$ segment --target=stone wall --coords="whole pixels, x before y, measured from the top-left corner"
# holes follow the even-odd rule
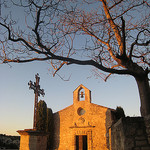
[[[20,150],[46,150],[47,148],[47,134],[46,134],[42,132],[36,131],[32,129],[24,129],[26,130],[22,130],[16,131],[21,135],[20,144]]]
[[[148,137],[148,141],[150,145],[150,115],[147,116],[143,119],[145,120],[146,132]]]
[[[150,150],[150,142],[149,144],[150,138],[150,117],[146,119],[147,127],[148,127],[146,130],[145,121],[143,117],[125,117],[127,118],[122,118],[109,129],[109,138],[110,150]],[[149,134],[149,136],[147,134],[148,132]],[[149,138],[149,142],[148,140],[148,136]]]

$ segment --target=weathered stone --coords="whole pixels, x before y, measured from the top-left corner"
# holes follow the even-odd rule
[[[134,142],[133,138],[126,138],[125,143],[126,143],[126,147],[133,148],[134,146]]]
[[[145,136],[137,136],[136,135],[135,140],[147,140],[147,137]]]
[[[150,150],[150,147],[142,147],[141,150]]]
[[[140,136],[144,134],[143,131],[143,129],[138,129],[136,133],[137,133],[138,137],[140,134]]]
[[[141,148],[149,147],[149,150],[150,150],[150,146],[148,142],[148,139],[149,135],[147,138],[145,123],[144,118],[140,117],[126,117],[121,119],[115,124],[111,127],[111,137],[110,142],[111,140],[111,145],[112,149],[110,150],[117,150],[115,149],[122,150],[141,150]]]
[[[136,146],[146,146],[148,144],[147,140],[143,140],[139,141],[136,141]]]
[[[54,149],[61,150],[75,150],[77,146],[78,143],[79,147],[82,143],[83,145],[82,140],[78,140],[81,142],[79,144],[77,138],[79,138],[79,139],[84,136],[87,136],[87,140],[88,150],[108,150],[108,146],[109,138],[108,129],[112,124],[113,120],[112,119],[113,117],[111,112],[115,111],[114,110],[98,105],[91,103],[91,92],[87,88],[82,85],[80,85],[73,93],[73,105],[70,106],[62,110],[55,113],[53,119],[54,117],[54,126],[55,124],[54,130],[55,134],[54,135]],[[85,99],[81,98],[80,92],[83,91],[84,93],[84,98]]]
[[[134,148],[132,149],[134,150],[142,150],[138,147]]]
[[[150,145],[150,137],[148,137],[148,142]]]
[[[26,130],[22,130],[16,131],[21,135],[20,144],[20,150],[46,150],[47,148],[47,134],[42,132],[37,131],[32,129],[24,129]]]

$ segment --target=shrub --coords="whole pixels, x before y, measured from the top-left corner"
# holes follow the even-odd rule
[[[125,114],[123,108],[121,106],[117,106],[116,111],[115,115],[116,113],[116,119],[118,120],[123,117],[125,117]]]
[[[38,104],[37,113],[37,115],[36,122],[37,120],[36,124],[36,128],[37,130],[46,132],[46,128],[47,116],[47,107],[46,103],[42,100],[40,100]]]

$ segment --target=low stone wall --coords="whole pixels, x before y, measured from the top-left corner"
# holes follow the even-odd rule
[[[20,144],[20,150],[46,150],[47,148],[47,134],[43,132],[36,131],[32,129],[24,129],[26,130],[22,130],[16,131],[21,135]]]
[[[122,118],[109,129],[109,145],[110,145],[109,149],[112,150],[150,150],[150,116],[145,119],[142,117],[128,117]],[[149,135],[146,134],[148,133]],[[146,127],[145,125],[146,123]]]

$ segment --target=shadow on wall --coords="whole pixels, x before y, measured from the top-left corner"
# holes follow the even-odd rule
[[[58,112],[56,113],[54,113],[53,120],[53,124],[54,122],[53,127],[54,131],[52,132],[54,133],[53,137],[53,141],[51,146],[50,149],[58,149],[59,148],[60,140],[60,117]]]
[[[37,136],[29,136],[29,150],[32,149],[37,149],[37,144],[38,140],[37,142]]]
[[[150,148],[150,146],[147,133],[146,131],[147,131],[145,124],[145,121],[143,117],[125,117],[123,118],[122,118],[112,126],[111,131],[111,142],[112,150],[116,150],[116,149],[120,148],[120,150],[127,149],[145,149],[149,150]]]
[[[110,144],[111,144],[109,140],[109,130],[113,124],[116,120],[115,114],[115,110],[107,109],[106,114],[106,122],[105,120],[106,124],[105,123],[106,130],[106,138],[107,148],[110,149]]]
[[[27,143],[24,145],[27,147],[22,147],[22,150],[26,149],[31,150],[46,150],[47,148],[47,134],[44,132],[34,131],[36,132],[33,131],[30,135],[29,137],[28,135],[29,139],[27,139]]]

